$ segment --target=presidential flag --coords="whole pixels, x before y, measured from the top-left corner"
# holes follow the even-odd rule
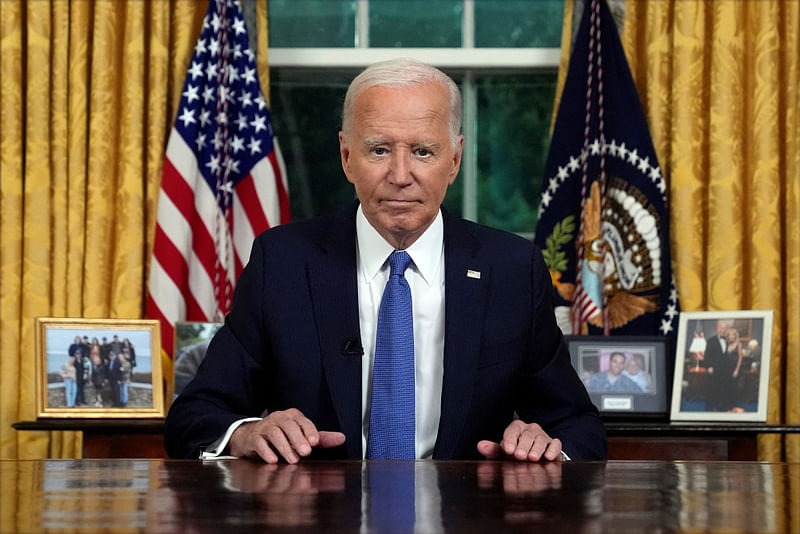
[[[249,48],[247,31],[238,0],[211,0],[184,84],[177,117],[169,137],[158,204],[157,223],[150,272],[147,317],[160,319],[162,348],[171,357],[175,321],[220,321],[230,308],[234,285],[248,259],[253,240],[261,231],[289,220],[289,210],[286,174],[258,78],[254,54]]]
[[[564,334],[585,334],[674,335],[679,311],[678,297],[671,269],[666,184],[656,156],[645,118],[612,15],[605,0],[587,0],[574,46],[553,133],[541,198],[535,240],[542,250],[557,293],[556,313]]]

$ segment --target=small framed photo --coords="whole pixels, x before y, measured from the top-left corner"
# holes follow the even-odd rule
[[[752,310],[747,311],[709,312],[681,312],[679,322],[671,415],[671,419],[677,421],[745,421],[766,422],[772,326],[772,310]]]
[[[194,377],[198,368],[203,360],[210,341],[223,324],[219,322],[201,322],[177,321],[175,329],[174,358],[173,399],[177,397]]]
[[[80,318],[37,318],[35,322],[37,379],[36,384],[37,413],[39,418],[156,418],[164,416],[163,388],[160,354],[160,326],[157,320],[86,319]]]
[[[566,336],[572,363],[598,410],[605,418],[666,418],[668,411],[668,389],[667,340],[662,337],[640,336]]]

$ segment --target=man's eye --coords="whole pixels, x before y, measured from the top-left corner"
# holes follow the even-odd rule
[[[382,147],[376,147],[372,149],[373,154],[378,155],[384,155],[388,153],[386,149]]]
[[[433,154],[432,153],[431,151],[425,148],[420,148],[416,150],[416,154],[421,157],[427,157]]]

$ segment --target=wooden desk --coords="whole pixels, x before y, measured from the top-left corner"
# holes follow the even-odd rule
[[[739,462],[569,462],[549,464],[518,464],[513,462],[355,461],[269,465],[243,460],[23,460],[0,461],[1,495],[0,532],[72,532],[81,531],[174,533],[197,532],[376,532],[385,530],[435,532],[642,532],[800,532],[800,464]],[[392,487],[399,492],[394,498],[385,492]]]
[[[800,433],[800,425],[777,425],[753,423],[679,423],[621,422],[605,422],[609,443],[608,460],[733,460],[752,461],[757,460],[757,436],[764,434],[781,434]]]

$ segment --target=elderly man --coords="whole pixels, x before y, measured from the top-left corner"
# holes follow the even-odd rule
[[[359,201],[339,216],[285,225],[267,231],[255,240],[249,263],[238,282],[232,310],[212,342],[197,375],[172,406],[166,424],[166,448],[172,457],[212,456],[220,453],[294,463],[303,458],[513,458],[522,461],[605,458],[605,429],[572,367],[553,313],[551,280],[538,248],[522,238],[452,217],[441,209],[442,199],[459,172],[463,144],[460,93],[452,80],[437,69],[413,60],[395,60],[370,66],[352,81],[345,99],[339,143],[343,173],[354,186]]]

